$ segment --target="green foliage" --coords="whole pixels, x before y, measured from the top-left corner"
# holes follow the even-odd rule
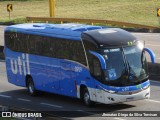
[[[97,19],[101,19],[119,21],[125,22],[142,24],[147,25],[160,26],[160,24],[158,20],[157,15],[156,9],[160,6],[160,0],[54,0],[56,1],[55,16],[55,17],[72,18],[80,18]],[[25,22],[24,18],[28,16],[41,17],[49,17],[49,0],[11,0],[9,1],[3,0],[3,2],[0,2],[0,22],[3,21],[9,21],[8,13],[6,9],[6,5],[10,3],[11,4],[13,4],[13,10],[11,13],[11,21]]]

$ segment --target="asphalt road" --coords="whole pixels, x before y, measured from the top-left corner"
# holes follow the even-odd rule
[[[26,88],[18,87],[7,82],[5,67],[5,63],[4,62],[0,62],[0,105],[3,105],[15,107],[27,109],[27,110],[42,111],[59,116],[61,116],[65,115],[65,118],[70,119],[75,119],[79,120],[88,119],[94,119],[96,120],[101,118],[102,119],[106,119],[106,117],[101,117],[104,112],[109,113],[106,111],[110,111],[115,113],[117,111],[136,111],[134,112],[141,111],[159,111],[159,115],[160,113],[160,82],[151,81],[151,98],[147,100],[143,100],[124,103],[113,105],[96,104],[94,107],[90,108],[87,107],[82,104],[80,100],[75,99],[67,97],[54,94],[44,93],[40,94],[36,97],[32,97],[27,93],[27,89]],[[134,119],[133,117],[107,117],[107,120],[130,120]],[[145,118],[143,117],[139,117],[135,119],[138,119],[142,120],[159,119],[156,117],[149,117]],[[78,116],[73,116],[75,115],[80,115]],[[51,111],[53,112],[48,112]],[[95,116],[97,117],[92,117]]]

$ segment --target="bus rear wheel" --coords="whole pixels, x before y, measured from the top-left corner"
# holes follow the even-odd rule
[[[31,96],[35,96],[37,92],[35,88],[34,83],[32,79],[33,78],[28,78],[27,83],[27,87],[28,91]]]
[[[90,100],[90,96],[88,91],[87,88],[84,88],[83,92],[83,96],[82,100],[83,98],[83,102],[86,106],[90,107],[93,106],[94,103]]]

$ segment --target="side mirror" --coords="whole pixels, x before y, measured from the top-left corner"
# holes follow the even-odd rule
[[[104,57],[100,54],[96,52],[92,51],[89,51],[89,53],[90,53],[98,58],[100,62],[102,69],[105,70],[106,68],[106,63]]]
[[[155,56],[154,52],[150,49],[148,48],[144,48],[145,51],[149,53],[152,63],[155,63]]]

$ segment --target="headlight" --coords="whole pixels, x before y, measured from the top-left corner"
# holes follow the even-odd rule
[[[142,42],[138,41],[138,45],[137,45],[139,49],[140,47],[141,51],[144,47],[144,44]]]

